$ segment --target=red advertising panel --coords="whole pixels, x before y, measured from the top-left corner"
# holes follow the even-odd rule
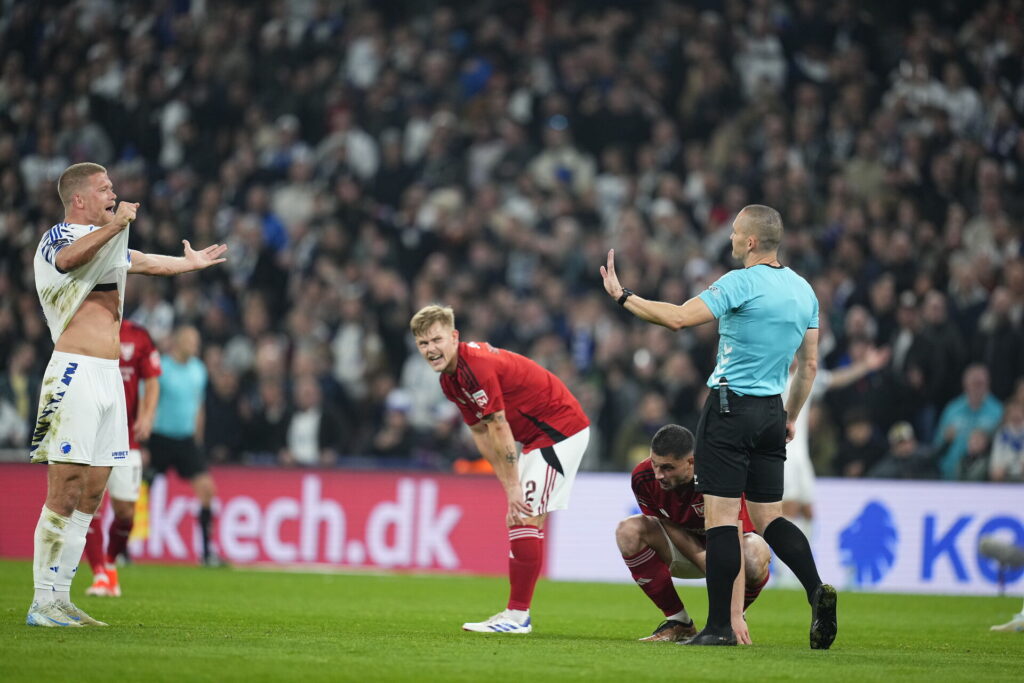
[[[232,564],[269,563],[288,565],[327,565],[356,568],[503,574],[507,572],[508,544],[504,521],[506,505],[502,489],[494,477],[427,475],[419,473],[279,470],[228,467],[213,469],[218,493],[216,504],[216,540],[222,556]],[[173,476],[157,479],[149,491],[148,534],[132,545],[134,560],[196,562],[199,540],[195,522],[196,501],[188,484]],[[34,525],[45,495],[45,467],[3,464],[0,468],[4,494],[0,499],[0,557],[31,557]]]

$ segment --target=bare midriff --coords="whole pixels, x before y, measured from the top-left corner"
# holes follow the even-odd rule
[[[118,290],[109,291],[90,292],[57,341],[55,351],[71,353],[108,359],[118,359],[120,354],[119,333],[121,323]]]

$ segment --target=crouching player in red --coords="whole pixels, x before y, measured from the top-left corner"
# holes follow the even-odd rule
[[[479,451],[491,464],[505,491],[508,505],[506,519],[510,545],[509,573],[510,597],[505,610],[484,621],[463,624],[463,630],[478,632],[531,633],[530,604],[543,562],[543,526],[549,511],[567,508],[572,484],[589,440],[589,422],[579,404],[560,379],[526,357],[479,342],[460,342],[452,308],[430,305],[416,313],[410,324],[419,352],[440,377],[443,393],[459,408]],[[516,441],[523,443],[521,456],[517,449]]]
[[[114,515],[109,528],[106,552],[103,547],[103,531],[100,513],[94,516],[86,537],[85,555],[92,569],[94,583],[85,591],[88,596],[121,597],[121,590],[115,560],[126,548],[134,521],[134,510],[139,494],[142,477],[142,461],[140,443],[148,440],[152,430],[159,394],[160,356],[148,332],[142,327],[124,319],[120,328],[120,351],[119,366],[125,392],[129,441],[128,466],[113,468],[106,485]],[[140,403],[140,384],[144,392]]]
[[[616,531],[616,539],[619,549],[637,584],[665,616],[665,621],[649,636],[640,640],[682,642],[696,635],[697,631],[676,591],[671,578],[704,578],[706,574],[706,549],[703,495],[694,490],[694,437],[690,431],[678,425],[670,424],[661,427],[652,440],[650,457],[637,465],[632,474],[632,489],[642,513],[621,520]],[[758,536],[743,504],[740,510],[742,566],[733,589],[731,621],[739,643],[751,644],[743,614],[769,580],[770,546]]]

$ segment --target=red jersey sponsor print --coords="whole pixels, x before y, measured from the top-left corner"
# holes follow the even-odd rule
[[[494,347],[484,342],[460,342],[456,369],[453,374],[441,373],[440,382],[445,396],[458,406],[466,423],[473,426],[487,415],[504,410],[515,440],[523,444],[524,451],[553,445],[589,426],[589,422],[578,402],[560,379],[533,361],[518,354]]]
[[[689,484],[670,490],[664,490],[656,480],[650,458],[646,458],[635,467],[632,473],[632,489],[637,502],[643,514],[669,520],[696,534],[704,543],[705,527],[703,494],[696,491],[692,480]],[[744,500],[741,504],[740,517],[743,523],[744,532],[753,532],[755,529],[749,517]]]
[[[127,411],[129,445],[131,449],[138,449],[139,445],[135,438],[133,429],[138,411],[139,385],[142,380],[161,375],[160,356],[151,338],[145,329],[127,320],[123,320],[120,331],[120,351],[119,366],[124,386]]]

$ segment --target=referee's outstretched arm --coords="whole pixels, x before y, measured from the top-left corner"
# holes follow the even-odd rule
[[[647,300],[620,285],[614,266],[614,248],[608,251],[607,265],[600,268],[604,286],[608,294],[627,310],[643,320],[675,330],[695,326],[714,321],[715,317],[705,302],[697,296],[680,305]]]

